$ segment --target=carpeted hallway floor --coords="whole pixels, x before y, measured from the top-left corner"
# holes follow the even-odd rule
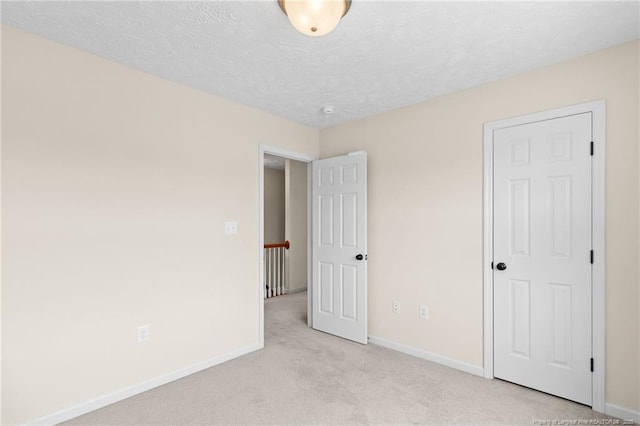
[[[581,405],[497,380],[487,380],[375,345],[361,345],[309,329],[306,325],[306,292],[265,300],[265,348],[261,350],[128,399],[72,420],[67,424],[98,425],[133,425],[152,424],[175,425],[252,424],[312,424],[316,425],[379,424],[543,424],[536,421],[610,418]]]

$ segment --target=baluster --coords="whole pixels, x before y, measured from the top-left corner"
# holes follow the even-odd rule
[[[281,295],[280,290],[281,290],[280,285],[281,272],[279,267],[280,265],[280,250],[281,249],[277,248],[275,249],[276,255],[276,264],[275,268],[276,276],[276,287],[277,295]]]
[[[271,251],[271,297],[272,297],[276,296],[275,285],[276,287],[275,272],[275,254],[273,248]]]
[[[280,280],[281,294],[284,294],[285,287],[284,285],[285,277],[284,270],[284,266],[285,256],[284,247],[281,247],[280,250],[281,255],[280,262],[280,268],[279,266],[281,278]]]
[[[274,292],[274,296],[278,296],[278,273],[277,266],[278,258],[277,247],[271,250],[273,250],[273,272]]]
[[[269,275],[270,271],[269,258],[269,249],[265,249],[265,298],[269,298],[269,287],[270,289],[269,282]]]
[[[268,283],[269,289],[268,294],[269,294],[268,298],[273,296],[272,291],[273,291],[272,274],[272,250],[268,249],[268,266],[269,264],[268,271]]]
[[[280,294],[284,294],[284,267],[283,269],[284,261],[284,248],[281,247],[280,249],[279,247],[280,257],[279,269],[280,273]]]

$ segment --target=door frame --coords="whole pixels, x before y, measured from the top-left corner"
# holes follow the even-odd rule
[[[300,153],[283,148],[264,144],[259,144],[259,151],[258,165],[259,171],[259,195],[258,224],[259,242],[257,254],[258,265],[259,309],[259,344],[260,348],[264,348],[264,264],[263,260],[264,248],[264,154],[271,154],[288,159],[307,163],[307,260],[307,323],[309,327],[312,319],[311,296],[309,290],[310,281],[312,277],[311,264],[312,235],[311,228],[311,162],[318,159],[316,156]]]
[[[493,260],[493,132],[498,129],[585,113],[592,113],[592,131],[594,146],[594,155],[592,159],[592,247],[594,251],[594,259],[592,267],[592,356],[594,360],[594,370],[592,374],[592,410],[605,413],[605,100],[598,100],[585,103],[484,123],[483,195],[484,206],[483,223],[483,289],[484,297],[483,358],[484,378],[493,379],[493,334],[494,330],[493,317],[493,271],[490,266]]]

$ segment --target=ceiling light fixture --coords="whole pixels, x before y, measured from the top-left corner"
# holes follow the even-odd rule
[[[302,33],[311,36],[319,36],[327,34],[333,30],[342,18],[348,11],[351,4],[351,0],[278,0],[278,4],[295,28]]]

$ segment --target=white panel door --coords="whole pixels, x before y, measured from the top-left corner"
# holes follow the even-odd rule
[[[592,342],[591,300],[592,294],[591,259],[592,238],[591,214],[591,112],[495,130],[494,141],[494,376],[591,406],[592,390],[591,358]]]
[[[312,181],[312,261],[313,268],[312,291],[312,328],[364,344],[367,344],[367,269],[366,265],[367,249],[367,160],[365,152],[354,155],[350,155],[314,161],[312,167],[313,174]]]

